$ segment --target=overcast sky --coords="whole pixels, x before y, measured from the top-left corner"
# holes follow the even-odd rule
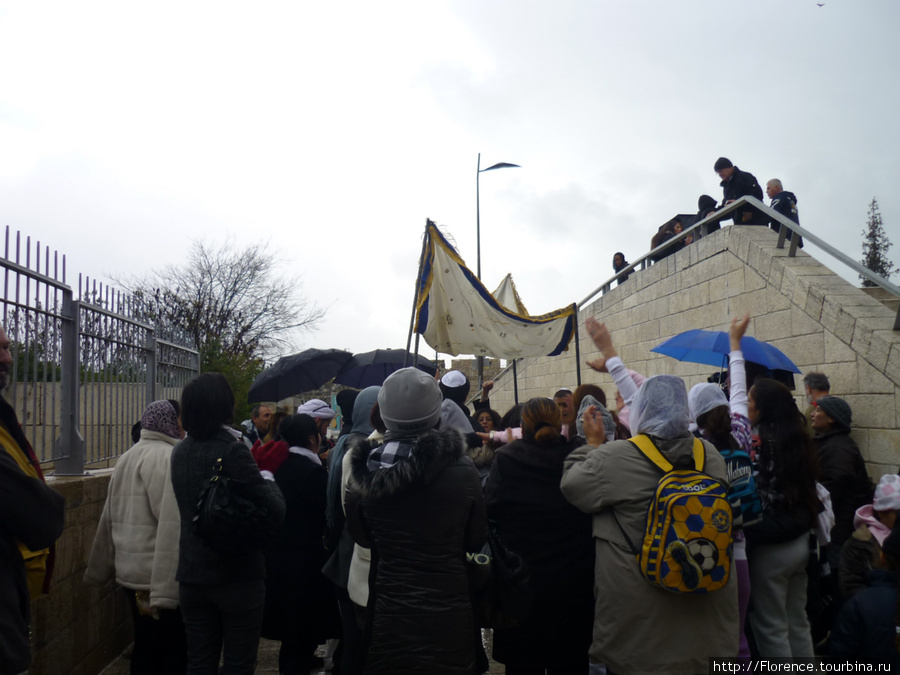
[[[67,254],[70,284],[78,272],[108,280],[184,261],[192,239],[221,243],[230,235],[241,246],[266,240],[286,258],[282,274],[301,276],[301,293],[329,310],[318,331],[297,336],[296,347],[339,347],[354,351],[405,346],[424,222],[430,217],[452,236],[470,267],[475,268],[475,171],[479,151],[483,167],[502,161],[522,166],[481,175],[482,277],[491,290],[510,271],[527,308],[537,315],[580,300],[612,274],[611,257],[619,249],[632,261],[644,253],[656,228],[676,213],[695,213],[698,195],[722,196],[712,164],[722,154],[761,181],[777,176],[798,196],[801,224],[858,260],[868,204],[877,196],[896,263],[900,261],[900,39],[900,2],[886,0],[761,0],[753,3],[716,0],[383,2],[44,2],[0,2],[0,222]]]

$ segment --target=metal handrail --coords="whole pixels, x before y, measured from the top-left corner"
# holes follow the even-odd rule
[[[598,295],[602,295],[610,290],[613,282],[638,269],[645,269],[651,265],[653,257],[677,244],[688,234],[694,234],[697,240],[709,234],[709,226],[726,219],[730,214],[744,206],[751,206],[782,226],[779,232],[777,248],[784,248],[788,230],[807,240],[856,272],[862,277],[883,288],[895,296],[900,297],[900,288],[889,281],[873,272],[823,240],[752,196],[744,196],[721,209],[714,212],[685,230],[652,250],[603,283],[578,303],[579,311]],[[799,237],[791,237],[789,257],[795,257],[799,241]],[[900,310],[894,324],[894,330],[900,330]]]
[[[685,230],[677,237],[673,237],[621,270],[594,290],[577,304],[577,309],[581,310],[597,296],[610,291],[613,283],[635,271],[645,269],[653,264],[652,257],[675,245],[688,234],[695,234],[697,240],[709,234],[709,226],[728,218],[733,212],[747,205],[754,207],[782,226],[779,231],[777,248],[784,249],[788,230],[801,236],[791,238],[788,256],[795,257],[800,238],[803,237],[859,274],[864,278],[887,290],[895,296],[900,297],[900,288],[889,281],[871,271],[821,239],[752,196],[745,196],[710,214]],[[900,309],[899,309],[892,329],[900,331]],[[514,360],[498,373],[498,378],[514,367]]]

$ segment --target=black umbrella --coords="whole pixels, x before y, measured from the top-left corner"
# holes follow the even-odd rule
[[[335,349],[321,349],[311,348],[297,354],[282,357],[273,365],[258,375],[248,393],[248,402],[277,401],[309,391],[314,390],[331,380],[352,356],[351,352]]]
[[[381,385],[388,376],[395,371],[404,367],[404,360],[409,368],[414,366],[430,375],[435,375],[437,368],[425,358],[417,354],[412,354],[403,349],[379,349],[372,351],[353,355],[351,359],[346,362],[335,378],[336,383],[360,389],[370,386]]]

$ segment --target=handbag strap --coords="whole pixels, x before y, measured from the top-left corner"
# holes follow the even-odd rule
[[[210,482],[216,482],[220,477],[224,477],[224,472],[223,461],[222,457],[218,457],[214,463],[212,473],[210,478]]]

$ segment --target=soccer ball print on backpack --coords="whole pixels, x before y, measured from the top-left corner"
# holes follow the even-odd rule
[[[719,481],[704,473],[705,453],[703,442],[695,438],[693,447],[694,469],[676,469],[658,450],[647,435],[639,435],[629,440],[645,457],[663,472],[648,510],[645,534],[640,550],[634,546],[623,529],[619,526],[638,562],[643,576],[652,583],[672,592],[687,593],[709,593],[724,587],[728,582],[732,559],[732,511],[726,487]]]

